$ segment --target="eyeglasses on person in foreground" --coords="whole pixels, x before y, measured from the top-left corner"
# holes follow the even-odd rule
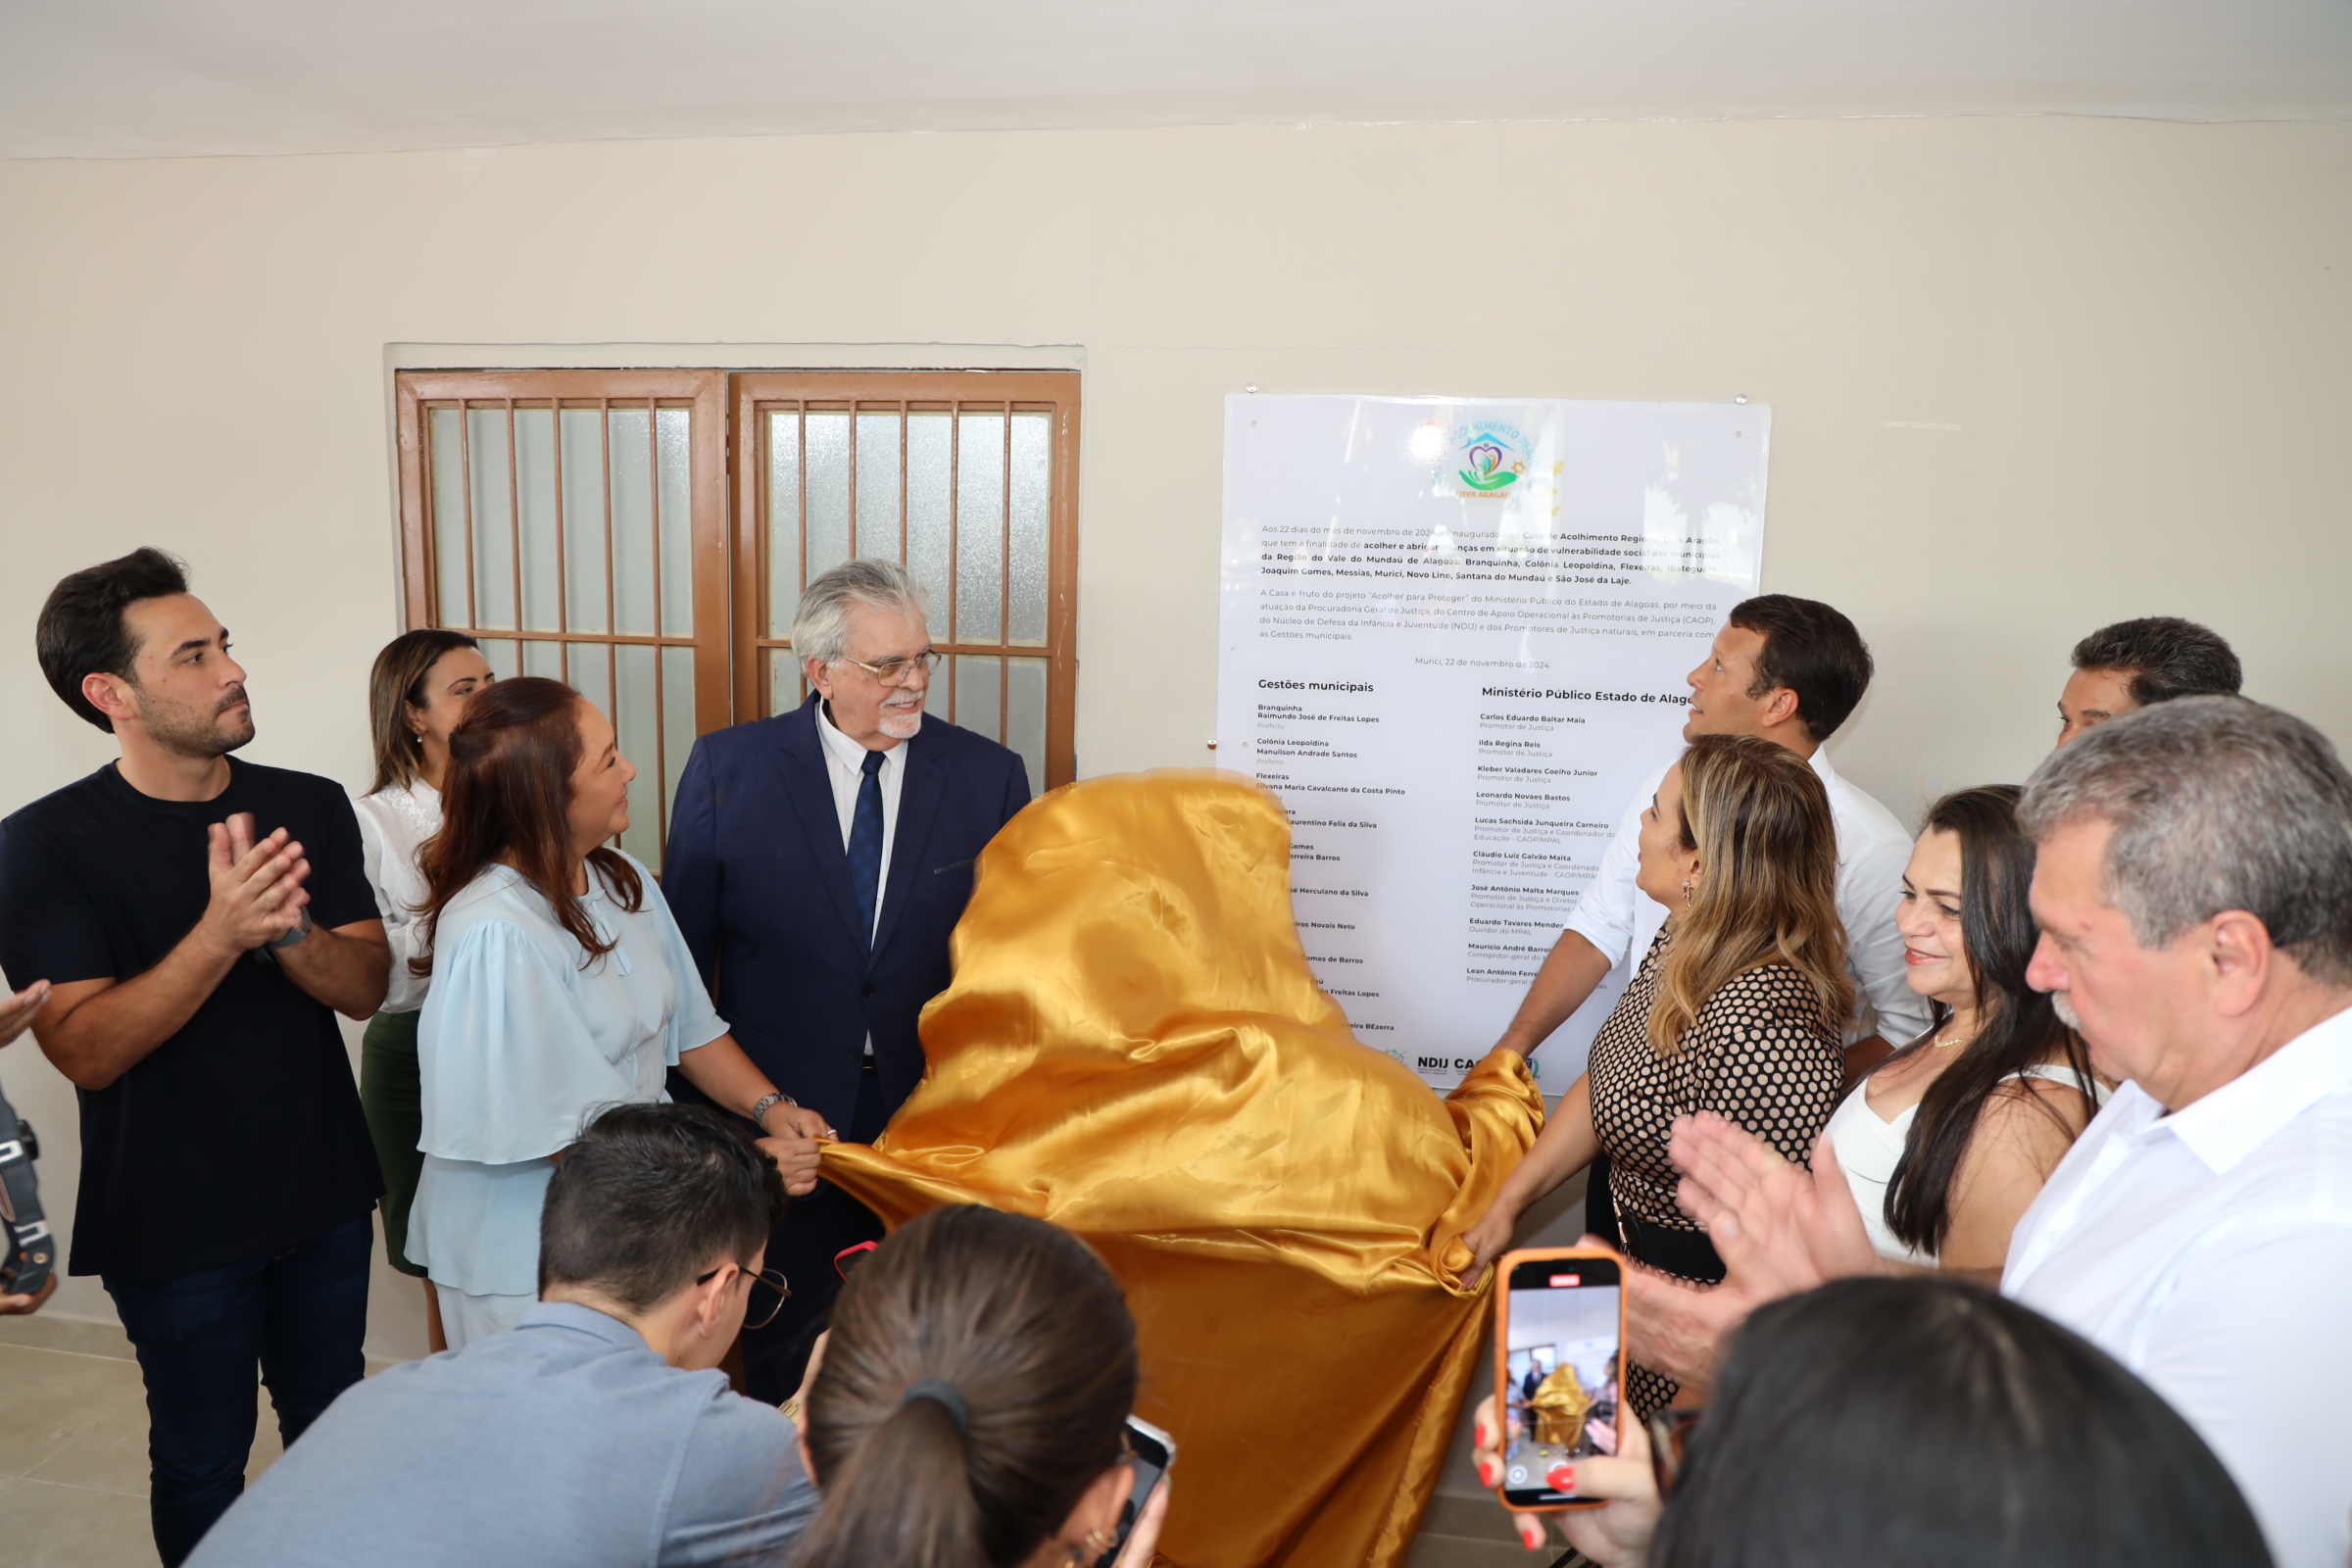
[[[743,1329],[755,1331],[763,1328],[773,1321],[792,1293],[784,1275],[773,1268],[763,1268],[755,1273],[749,1270],[740,1271],[751,1281],[752,1301],[748,1303]],[[715,1268],[698,1277],[695,1282],[698,1286],[707,1284],[720,1272],[720,1268]],[[763,1289],[774,1298],[761,1310],[759,1298]]]

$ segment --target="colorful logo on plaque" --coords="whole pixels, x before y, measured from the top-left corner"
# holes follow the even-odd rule
[[[1528,470],[1528,451],[1524,436],[1510,425],[1482,420],[1456,429],[1452,445],[1456,454],[1456,476],[1466,488],[1457,493],[1467,497],[1506,495]]]

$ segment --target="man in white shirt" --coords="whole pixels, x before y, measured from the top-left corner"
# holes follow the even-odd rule
[[[2352,780],[2326,740],[2302,721],[2237,698],[2184,698],[2109,724],[2055,755],[2032,780],[2020,816],[2039,845],[2033,900],[2043,937],[2029,976],[2089,1041],[2095,1067],[2126,1082],[2050,1178],[2012,1239],[2003,1292],[2085,1334],[2150,1382],[2208,1441],[2244,1489],[2282,1568],[2341,1568],[2352,1545],[2352,1447],[2339,1417],[2352,1403],[2352,1340],[2343,1330],[2352,1289]]]
[[[2199,696],[2125,715],[2059,750],[2030,781],[2020,817],[2039,846],[2032,901],[2043,936],[2030,974],[2090,1045],[2094,1067],[2124,1084],[2059,1164],[2014,1232],[2001,1290],[2091,1339],[2166,1397],[2211,1446],[2244,1492],[2281,1568],[2342,1568],[2352,1547],[2352,1464],[2341,1413],[2352,1405],[2352,1337],[2343,1332],[2352,1272],[2352,776],[2309,724],[2239,698]],[[1682,1196],[1725,1253],[1734,1281],[1714,1298],[1645,1286],[1634,1292],[1635,1338],[1682,1366],[1752,1301],[1833,1276],[1891,1268],[1872,1255],[1847,1185],[1821,1149],[1804,1174],[1717,1119],[1678,1127],[1673,1157],[1689,1177]]]
[[[1785,595],[1765,595],[1735,607],[1701,664],[1689,673],[1690,714],[1682,732],[1686,742],[1707,733],[1765,737],[1808,759],[1827,789],[1838,843],[1838,905],[1849,939],[1849,965],[1858,986],[1857,1017],[1848,1030],[1848,1062],[1866,1066],[1929,1026],[1928,1004],[1909,988],[1894,913],[1913,837],[1886,808],[1838,775],[1822,747],[1860,702],[1874,671],[1870,653],[1850,619],[1828,605]],[[1598,992],[1597,1008],[1608,1004],[1645,954],[1668,912],[1635,887],[1641,815],[1674,759],[1667,758],[1635,793],[1593,879],[1497,1044],[1528,1056]]]

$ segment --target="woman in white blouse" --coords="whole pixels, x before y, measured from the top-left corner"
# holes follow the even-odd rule
[[[2035,851],[2016,826],[2017,787],[1986,786],[1954,793],[1932,806],[1905,873],[1898,916],[1911,987],[1936,1004],[1936,1025],[1876,1067],[1844,1100],[1827,1129],[1879,1253],[1912,1264],[1998,1277],[2014,1226],[2103,1099],[2082,1042],[2025,978],[2038,937],[2028,903]]]
[[[425,1271],[406,1257],[407,1222],[421,1168],[416,1032],[428,978],[414,971],[416,907],[425,893],[416,853],[441,824],[441,787],[449,765],[449,739],[472,695],[495,677],[473,639],[456,631],[425,629],[404,633],[378,653],[371,672],[369,698],[376,777],[368,794],[355,802],[366,869],[390,941],[392,969],[386,1000],[364,1036],[361,1078],[363,1107],[387,1190],[380,1203],[387,1253],[394,1269],[421,1278]],[[446,1348],[435,1296],[428,1282],[424,1289],[429,1346],[435,1351]]]
[[[775,1090],[714,1014],[705,983],[650,872],[607,842],[627,829],[633,766],[619,754],[611,722],[569,687],[540,677],[505,679],[477,693],[451,738],[442,830],[425,846],[417,968],[432,973],[418,1033],[423,1168],[409,1226],[408,1255],[431,1276],[452,1349],[514,1324],[536,1298],[539,1210],[554,1163],[593,1110],[618,1102],[662,1102],[672,1065],[715,1104],[751,1118],[793,1195],[814,1189],[824,1120]]]

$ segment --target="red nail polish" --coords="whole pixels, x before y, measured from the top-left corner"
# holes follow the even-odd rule
[[[1527,1550],[1538,1550],[1545,1544],[1542,1525],[1531,1517],[1522,1514],[1519,1518],[1520,1535]]]
[[[1573,1492],[1574,1470],[1570,1464],[1562,1463],[1552,1467],[1546,1475],[1546,1482],[1552,1490],[1560,1492]]]
[[[1482,1486],[1492,1488],[1496,1485],[1499,1474],[1499,1465],[1497,1460],[1491,1458],[1480,1458],[1478,1470]]]
[[[1491,1446],[1487,1426],[1481,1422],[1474,1426],[1474,1446],[1483,1448]]]

